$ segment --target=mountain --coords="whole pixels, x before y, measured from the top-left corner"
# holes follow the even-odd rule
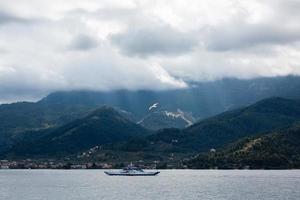
[[[294,100],[279,98],[270,98],[258,102],[250,106],[222,113],[214,117],[209,118],[196,123],[184,129],[164,129],[159,131],[155,134],[147,137],[148,145],[144,145],[144,149],[146,149],[153,144],[158,144],[155,146],[164,146],[163,151],[180,151],[185,152],[189,151],[200,152],[205,152],[212,148],[218,149],[223,147],[228,144],[240,139],[244,137],[256,135],[279,128],[288,126],[299,120],[300,120],[300,100]]]
[[[273,131],[265,135],[243,139],[230,145],[220,152],[213,152],[206,154],[201,154],[194,158],[185,162],[191,168],[241,168],[264,169],[277,169],[300,168],[300,122],[295,125],[284,129]]]
[[[50,128],[54,128],[65,124],[82,117],[88,113],[92,110],[97,108],[97,105],[81,104],[56,103],[50,104],[46,104],[41,101],[36,103],[28,102],[22,102],[7,104],[0,105],[0,152],[4,151],[8,148],[14,143],[24,137],[29,137],[24,135],[31,131],[45,130]],[[133,121],[137,121],[137,118],[131,113],[121,109],[115,108],[122,116]],[[36,133],[31,136],[36,138]]]
[[[50,94],[38,102],[22,102],[0,105],[0,152],[5,150],[21,138],[29,131],[33,131],[57,127],[70,122],[76,119],[80,118],[91,110],[104,105],[111,106],[120,110],[123,115],[136,122],[140,121],[146,117],[149,113],[149,106],[159,101],[160,106],[166,111],[174,111],[178,109],[182,110],[186,113],[190,113],[197,119],[202,119],[213,116],[222,112],[250,105],[260,100],[275,96],[287,98],[300,98],[300,77],[296,76],[286,76],[282,77],[260,78],[245,80],[235,79],[229,78],[215,81],[205,82],[189,83],[190,87],[184,89],[180,89],[160,91],[138,91],[118,90],[106,92],[86,91],[65,91],[55,92]],[[173,126],[181,128],[184,124],[180,118],[172,118],[176,121],[181,120],[175,123],[181,126],[175,126],[170,117],[165,118],[165,113],[161,113],[160,117],[153,116],[148,118],[149,122],[145,122],[145,126],[152,129],[165,128]],[[163,123],[152,123],[158,121],[157,118],[168,120]]]
[[[39,102],[46,105],[58,104],[71,105],[99,106],[106,105],[120,108],[133,114],[137,119],[141,119],[149,113],[148,106],[157,102],[166,110],[173,111],[179,109],[187,112],[191,112],[195,118],[203,119],[226,111],[245,106],[250,105],[260,100],[276,96],[286,98],[300,98],[300,76],[284,76],[282,77],[259,78],[244,80],[240,79],[228,78],[214,81],[189,83],[190,87],[183,89],[164,90],[160,91],[142,90],[137,91],[123,90],[118,90],[105,92],[85,91],[67,91],[55,92],[50,94]]]
[[[283,166],[283,161],[277,158],[272,156],[277,147],[287,149],[283,155],[287,155],[289,151],[293,153],[298,144],[298,140],[297,135],[293,133],[291,137],[286,138],[287,135],[277,134],[277,130],[286,130],[300,120],[300,100],[287,99],[281,98],[269,98],[246,107],[229,111],[223,113],[198,122],[184,129],[169,128],[151,132],[129,120],[117,111],[108,107],[103,107],[91,112],[84,117],[73,121],[61,126],[42,130],[27,132],[26,137],[18,143],[9,151],[7,151],[6,158],[23,158],[25,157],[36,158],[45,156],[57,159],[67,155],[73,155],[76,161],[78,155],[83,155],[83,152],[88,152],[96,146],[100,147],[91,154],[85,153],[84,160],[86,163],[90,159],[96,160],[101,158],[102,161],[109,162],[118,162],[120,159],[124,161],[163,162],[172,162],[175,166],[179,166],[180,160],[198,154],[196,158],[200,161],[192,159],[186,160],[183,163],[193,168],[215,167],[226,168],[245,167],[251,162],[257,160],[258,164],[249,166],[254,168],[275,167],[285,168],[287,165]],[[248,159],[243,160],[243,154],[239,157],[235,156],[231,156],[231,152],[238,152],[250,149],[255,146],[255,150],[257,149],[256,144],[263,145],[262,153],[255,151],[244,157]],[[269,162],[274,161],[274,166],[269,165],[259,164],[264,158]],[[212,153],[207,153],[211,149],[216,149],[215,157],[210,158]],[[297,157],[291,161],[291,166],[297,166]],[[211,159],[218,161],[217,165],[211,163]],[[254,157],[257,153],[266,157]],[[275,141],[268,144],[270,138]],[[294,141],[294,146],[288,144]],[[286,146],[284,140],[288,140]],[[290,145],[292,149],[286,148]],[[120,158],[125,155],[127,158]],[[86,157],[87,154],[92,157]],[[226,155],[225,160],[222,158]],[[279,158],[283,158],[280,154]],[[198,165],[204,161],[202,165]],[[269,151],[270,153],[263,153]]]
[[[6,104],[0,105],[0,152],[6,149],[25,132],[33,130],[40,130],[58,126],[62,125],[80,117],[91,109],[91,107],[83,105],[50,104],[50,105],[40,103],[18,102],[20,103]]]
[[[60,127],[48,130],[44,130],[38,133],[34,133],[35,135],[43,135],[36,140],[28,142],[21,142],[14,146],[12,152],[16,155],[20,156],[29,155],[50,155],[59,154],[61,155],[75,153],[90,148],[94,146],[127,140],[131,138],[141,137],[149,134],[149,131],[134,123],[124,117],[117,111],[109,107],[103,107],[98,109],[97,109],[86,116],[82,118],[75,120]]]
[[[165,128],[184,128],[191,125],[195,122],[195,120],[191,114],[192,113],[188,113],[181,111],[179,108],[177,111],[173,112],[164,110],[160,110],[152,112],[144,117],[144,118],[137,123],[148,129],[155,130],[157,130]]]

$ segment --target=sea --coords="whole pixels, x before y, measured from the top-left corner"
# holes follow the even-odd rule
[[[150,177],[132,177],[110,176],[104,174],[104,170],[0,170],[0,199],[3,200],[128,200],[168,200],[166,199],[175,200],[300,200],[300,170],[162,170],[158,176]]]

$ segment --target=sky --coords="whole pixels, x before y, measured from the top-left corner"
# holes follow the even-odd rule
[[[281,76],[291,74],[300,74],[300,0],[294,0],[183,0],[54,0],[0,0],[0,102],[7,102],[38,99],[51,92],[59,90],[79,90],[83,89],[105,91],[120,89],[138,90],[140,89],[163,90],[189,87],[189,82],[214,80],[226,77],[249,78],[264,76]]]

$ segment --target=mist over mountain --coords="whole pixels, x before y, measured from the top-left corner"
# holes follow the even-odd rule
[[[191,112],[195,118],[200,119],[220,113],[225,111],[254,103],[265,98],[273,97],[300,98],[300,77],[296,76],[284,76],[282,77],[260,78],[246,80],[238,79],[225,79],[209,82],[191,83],[189,88],[182,89],[158,91],[144,90],[135,91],[123,90],[110,91],[106,92],[84,91],[76,91],[56,92],[52,93],[37,103],[43,105],[60,104],[79,105],[87,105],[91,106],[100,105],[105,105],[114,106],[132,113],[139,118],[149,114],[148,108],[154,103],[158,102],[160,107],[170,111],[175,111],[179,109],[186,112]]]
[[[189,113],[196,121],[225,111],[251,104],[262,99],[275,96],[289,98],[300,98],[300,77],[296,76],[284,76],[286,77],[265,78],[261,78],[245,80],[235,79],[225,79],[213,82],[191,83],[191,87],[184,89],[160,91],[136,91],[120,90],[104,92],[88,91],[67,91],[55,92],[50,94],[41,100],[35,103],[20,102],[18,103],[0,105],[0,136],[1,148],[3,148],[11,143],[11,139],[13,139],[25,131],[41,129],[58,126],[80,117],[85,113],[92,109],[105,105],[114,107],[131,120],[137,122],[141,120],[151,113],[148,108],[155,103],[158,103],[158,109],[162,109],[168,112],[176,112],[179,108],[182,112]],[[155,129],[175,126],[172,120],[168,123],[162,121],[162,125],[157,126]]]

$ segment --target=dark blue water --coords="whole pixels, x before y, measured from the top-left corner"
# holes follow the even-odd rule
[[[158,200],[162,199],[185,200],[243,200],[296,200],[300,199],[300,171],[296,170],[276,171],[270,171],[230,170],[226,171],[220,170],[162,170],[160,175],[155,177],[113,177],[105,175],[102,170],[0,170],[0,200],[90,200],[97,199],[118,200],[122,199],[139,200],[151,199]]]

